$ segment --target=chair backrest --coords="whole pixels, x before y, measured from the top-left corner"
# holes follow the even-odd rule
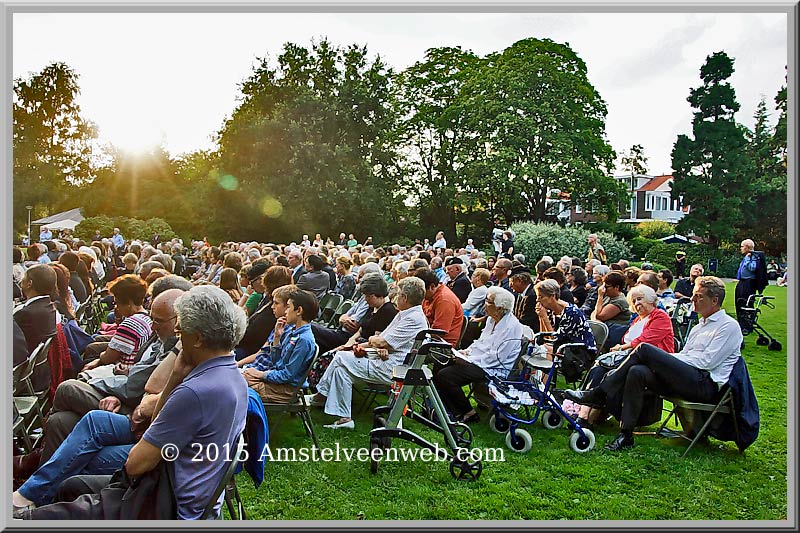
[[[469,323],[469,319],[465,316],[462,321],[462,325],[460,334],[456,346],[457,350],[462,348],[461,344],[467,329]]]
[[[328,292],[319,300],[319,315],[321,318],[323,310],[327,308],[329,304],[335,295],[335,293]]]
[[[339,318],[350,310],[355,303],[351,300],[345,300],[338,307],[335,311],[328,323],[329,327],[334,327],[338,326],[338,322]]]
[[[87,300],[79,305],[75,313],[75,318],[78,323],[84,322],[83,321],[91,303],[91,299],[87,299]]]
[[[326,324],[330,322],[337,310],[344,300],[342,296],[338,294],[328,292],[323,298],[326,302],[325,306],[320,308],[319,322]]]
[[[31,376],[32,384],[38,382],[37,377],[46,370],[49,370],[49,361],[48,357],[51,344],[56,336],[50,336],[37,347],[38,352],[30,358],[31,364]],[[44,389],[40,390],[34,390],[35,393],[40,393],[45,391],[49,391],[49,379],[43,383],[45,383]],[[47,365],[47,369],[43,368]]]
[[[14,396],[28,396],[32,394],[32,388],[30,385],[30,379],[33,372],[32,358],[29,358],[13,368],[13,380],[12,384]],[[40,344],[34,351],[34,356],[43,345],[44,344]]]
[[[601,350],[606,341],[608,337],[609,332],[608,327],[605,323],[599,321],[593,320],[588,320],[589,325],[592,331],[598,350]]]
[[[236,469],[241,462],[245,446],[245,442],[244,433],[240,433],[237,443],[236,451],[224,473],[223,477],[213,493],[200,519],[205,520],[218,518],[213,511],[220,497],[233,476]],[[222,515],[222,508],[220,508],[219,515]]]

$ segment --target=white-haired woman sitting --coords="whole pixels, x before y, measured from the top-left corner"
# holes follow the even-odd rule
[[[523,330],[522,325],[513,313],[514,297],[512,293],[498,286],[493,286],[486,291],[485,312],[488,317],[487,322],[479,338],[466,349],[459,351],[464,357],[454,357],[446,366],[436,369],[434,376],[434,383],[448,411],[458,420],[466,423],[479,421],[480,417],[470,404],[463,391],[462,387],[467,384],[486,380],[488,376],[495,376],[505,380],[512,368],[520,351]]]

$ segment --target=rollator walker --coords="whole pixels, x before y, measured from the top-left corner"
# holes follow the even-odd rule
[[[575,343],[564,344],[554,351],[552,361],[546,357],[547,349],[537,341],[544,341],[545,337],[552,336],[553,332],[541,332],[534,335],[534,341],[530,344],[528,353],[522,356],[523,369],[519,379],[502,380],[494,376],[490,376],[489,387],[492,410],[489,425],[493,431],[506,435],[505,441],[508,448],[514,451],[524,453],[532,448],[532,438],[529,432],[519,427],[521,425],[531,425],[540,420],[543,426],[549,430],[559,428],[565,423],[572,431],[569,441],[570,448],[577,453],[584,453],[594,449],[595,437],[592,431],[579,425],[573,417],[566,413],[554,395],[557,374],[561,361],[568,350],[584,348],[583,344]]]
[[[382,456],[391,446],[392,438],[403,439],[435,452],[437,460],[450,460],[450,474],[457,479],[476,480],[480,475],[483,467],[480,459],[473,460],[470,448],[473,438],[472,430],[464,423],[451,420],[437,391],[432,383],[433,372],[424,364],[430,359],[444,365],[453,355],[453,347],[440,337],[447,332],[440,330],[424,330],[416,336],[413,348],[407,355],[403,364],[395,367],[392,374],[392,388],[387,405],[374,408],[373,427],[370,434],[371,473],[376,473]],[[404,417],[415,421],[444,435],[446,448],[439,446],[403,427],[401,422]],[[445,423],[437,423],[434,419]]]

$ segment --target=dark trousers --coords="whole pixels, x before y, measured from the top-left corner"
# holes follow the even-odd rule
[[[749,333],[752,329],[752,320],[748,320],[744,318],[745,314],[740,308],[747,307],[747,301],[750,296],[756,293],[754,279],[743,279],[738,281],[735,290],[735,295],[736,315],[741,329],[743,333],[747,332]]]
[[[469,412],[473,408],[465,395],[462,387],[470,383],[483,381],[487,379],[487,375],[482,368],[474,364],[466,362],[461,363],[451,362],[445,366],[434,370],[433,382],[447,410],[455,417],[459,417]]]
[[[642,343],[616,369],[609,372],[599,387],[610,397],[622,391],[621,430],[626,431],[633,431],[642,410],[645,390],[650,390],[659,394],[677,397],[688,401],[710,403],[715,399],[719,392],[717,385],[710,377],[708,371],[698,369],[681,361],[676,357],[647,343]]]

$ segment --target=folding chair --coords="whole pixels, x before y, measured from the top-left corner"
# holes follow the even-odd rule
[[[21,439],[26,452],[31,452],[36,442],[33,436],[34,429],[42,427],[42,414],[38,399],[35,394],[31,382],[31,376],[33,375],[34,361],[39,356],[46,341],[42,341],[36,348],[30,358],[13,368],[13,379],[12,388],[13,394],[14,416],[13,429],[14,435]]]
[[[691,442],[681,457],[686,456],[695,444],[704,438],[712,422],[718,414],[730,414],[733,420],[735,433],[738,440],[738,429],[732,391],[729,386],[725,384],[724,392],[716,404],[709,404],[690,402],[674,398],[662,397],[673,404],[672,410],[656,432],[656,435],[669,436],[679,436]],[[681,410],[691,412],[698,412],[710,413],[700,429],[695,431],[692,423],[688,422],[689,428],[684,427],[684,432],[674,432],[664,429],[674,414],[677,419],[690,417],[681,417]],[[680,425],[684,425],[683,419]]]
[[[354,390],[364,395],[363,398],[355,412],[361,413],[370,408],[376,401],[377,396],[380,394],[389,394],[391,390],[391,385],[379,383],[373,383],[367,382],[363,388],[359,389],[354,386]]]
[[[340,295],[335,293],[328,292],[321,298],[320,305],[319,316],[315,321],[321,324],[327,324],[331,321],[333,316],[338,308],[345,299]]]
[[[232,520],[246,520],[246,514],[241,497],[236,486],[234,473],[238,466],[241,462],[246,443],[243,432],[239,437],[235,454],[232,458],[220,482],[217,486],[213,494],[200,519],[202,520],[217,519],[222,520],[223,514],[221,507],[218,515],[214,515],[213,510],[223,491],[225,492],[224,501]]]
[[[682,344],[685,343],[691,329],[698,319],[698,315],[693,309],[691,299],[686,297],[677,300],[671,316],[672,325],[675,338]]]
[[[602,348],[608,338],[609,331],[608,326],[604,323],[600,321],[592,320],[588,320],[589,325],[595,339],[596,345],[599,351]]]
[[[459,338],[456,345],[456,349],[460,349],[464,348],[461,345],[469,323],[469,318],[465,316],[463,320],[462,321],[462,326]]]
[[[333,328],[338,327],[339,318],[350,310],[355,303],[351,300],[344,300],[338,307],[327,324],[328,327]]]
[[[266,413],[274,412],[282,414],[277,421],[270,424],[270,429],[273,430],[279,423],[287,413],[295,413],[299,415],[306,431],[307,435],[311,437],[314,444],[318,449],[320,446],[314,428],[310,413],[310,407],[306,402],[304,396],[304,387],[310,371],[319,356],[319,346],[315,346],[315,352],[304,373],[300,384],[295,391],[291,399],[286,403],[278,403],[264,402],[263,405]]]
[[[87,299],[86,301],[80,304],[75,312],[75,316],[76,320],[80,326],[90,334],[95,331],[89,331],[90,328],[89,317],[87,313],[89,311],[91,304],[91,300]]]
[[[37,406],[42,417],[50,410],[50,380],[49,353],[51,345],[54,340],[55,336],[51,336],[41,343],[35,352],[29,359],[31,364],[30,393],[37,398]],[[37,389],[35,384],[39,384],[41,388]]]

